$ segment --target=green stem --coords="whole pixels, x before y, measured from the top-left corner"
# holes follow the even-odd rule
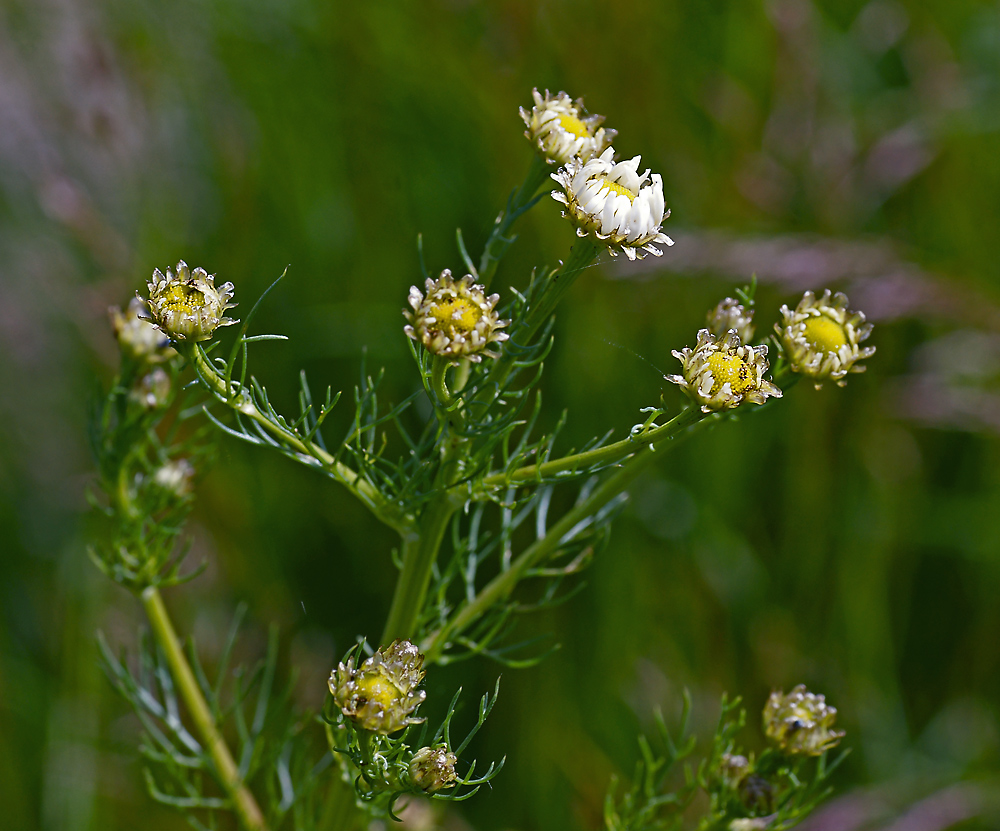
[[[242,827],[251,831],[267,831],[267,824],[254,798],[241,779],[237,766],[217,726],[185,655],[159,591],[155,586],[149,586],[142,593],[141,598],[157,641],[163,650],[181,696],[195,724],[198,735],[207,748],[214,765],[217,777],[230,800]]]
[[[444,626],[427,637],[420,646],[428,661],[435,661],[452,638],[466,629],[494,605],[503,601],[530,569],[557,550],[566,534],[580,522],[592,516],[633,482],[643,470],[665,452],[648,443],[643,449],[625,462],[624,466],[598,486],[589,497],[568,512],[540,539],[527,548],[507,569],[492,580],[463,608]],[[693,434],[694,430],[682,431],[691,424],[704,425],[711,419],[702,418],[697,408],[691,407],[670,422],[675,428],[671,436],[676,446],[681,440]]]
[[[429,584],[433,566],[449,521],[458,505],[450,495],[443,493],[430,502],[421,516],[419,534],[403,539],[403,567],[397,582],[388,618],[379,645],[386,645],[394,640],[414,637]]]
[[[227,391],[225,380],[209,360],[200,345],[196,344],[184,348],[185,357],[195,366],[198,375],[205,385],[215,394],[216,398],[237,412],[255,421],[285,445],[299,453],[319,461],[335,479],[346,487],[362,502],[366,505],[379,520],[403,534],[412,529],[412,518],[403,516],[385,499],[381,493],[355,471],[315,444],[305,441],[292,430],[277,423],[260,411],[245,388],[237,388],[235,382]]]
[[[498,216],[481,256],[478,272],[478,280],[484,287],[488,288],[497,269],[499,261],[512,241],[507,235],[516,220],[523,214],[541,186],[548,178],[552,168],[539,153],[535,153],[525,179],[511,201],[508,210]]]
[[[706,416],[696,407],[689,407],[666,423],[609,445],[540,464],[526,466],[507,473],[498,473],[486,477],[481,484],[488,488],[501,487],[518,482],[539,481],[566,471],[573,472],[600,464],[611,464],[623,460],[646,446],[671,438],[686,427]]]

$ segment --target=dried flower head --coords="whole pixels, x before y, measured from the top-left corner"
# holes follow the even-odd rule
[[[537,148],[548,162],[564,165],[574,160],[584,162],[604,151],[617,135],[617,131],[601,127],[605,117],[601,115],[586,115],[582,99],[572,100],[564,91],[553,96],[546,90],[544,98],[535,88],[532,93],[534,104],[530,112],[520,107],[520,114],[527,127],[525,135]]]
[[[766,345],[756,346],[743,345],[738,334],[730,329],[722,338],[716,338],[706,328],[698,332],[697,347],[671,353],[682,362],[682,375],[664,376],[667,381],[677,384],[706,412],[738,407],[744,400],[761,405],[769,397],[782,397],[781,389],[763,377],[769,366]]]
[[[195,469],[185,458],[166,462],[155,472],[153,480],[156,485],[178,497],[183,498],[189,496],[192,492]]]
[[[867,368],[857,363],[875,353],[875,347],[859,348],[859,343],[868,338],[872,330],[872,323],[866,322],[864,313],[848,311],[848,298],[842,293],[832,294],[828,288],[818,300],[813,292],[806,292],[793,312],[784,305],[780,309],[783,319],[775,328],[784,346],[791,367],[796,371],[815,379],[817,388],[828,378],[842,386],[846,383],[845,375],[862,372]]]
[[[415,753],[410,762],[409,767],[410,776],[417,787],[426,792],[431,793],[447,788],[452,787],[456,780],[455,765],[457,761],[456,755],[448,750],[447,745],[441,744],[433,747],[422,747]]]
[[[716,306],[708,315],[708,327],[710,332],[717,337],[721,337],[730,330],[735,330],[743,343],[747,343],[753,339],[755,328],[753,322],[754,308],[748,309],[733,298],[727,297]]]
[[[661,224],[670,214],[665,208],[661,176],[650,172],[638,173],[640,156],[617,163],[613,162],[614,148],[608,147],[601,155],[583,163],[571,162],[551,176],[564,189],[551,192],[552,197],[567,207],[563,212],[575,225],[579,236],[583,237],[592,234],[598,239],[607,242],[611,254],[616,256],[618,247],[632,260],[643,257],[646,252],[659,256],[663,253],[655,246],[659,244],[673,245],[672,239],[661,232]]]
[[[424,719],[411,717],[413,713],[425,699],[427,693],[417,689],[424,676],[423,663],[424,657],[413,643],[404,640],[394,642],[384,650],[380,649],[356,669],[353,656],[345,663],[341,662],[331,674],[328,684],[336,704],[346,716],[363,729],[386,735],[396,732],[411,724],[419,723]]]
[[[426,296],[415,286],[411,286],[408,299],[413,311],[404,310],[404,315],[409,322],[403,329],[408,336],[421,342],[425,348],[436,355],[480,361],[483,355],[496,358],[499,354],[486,348],[492,343],[499,343],[508,339],[509,335],[501,330],[511,321],[500,319],[495,310],[500,295],[494,294],[486,296],[483,286],[475,284],[471,275],[466,275],[456,281],[449,270],[445,269],[437,280],[427,278],[425,286]]]
[[[234,285],[229,281],[216,289],[213,276],[200,267],[190,271],[185,262],[179,261],[175,271],[168,268],[165,275],[156,269],[148,285],[149,295],[148,301],[152,322],[173,340],[183,341],[187,340],[200,341],[208,339],[218,327],[234,324],[239,321],[224,317],[225,311],[235,305],[230,303],[234,292]]]
[[[166,361],[177,355],[176,351],[169,346],[169,338],[149,320],[149,311],[145,301],[135,296],[124,310],[111,306],[108,311],[115,336],[122,350],[138,361],[148,363],[158,363]]]
[[[129,393],[129,398],[147,410],[154,410],[165,406],[170,402],[171,384],[170,376],[161,367],[155,367],[142,376]]]
[[[826,704],[824,695],[809,692],[804,685],[799,685],[786,695],[779,691],[772,692],[763,711],[765,734],[785,753],[817,756],[838,744],[845,732],[834,730],[837,709]]]

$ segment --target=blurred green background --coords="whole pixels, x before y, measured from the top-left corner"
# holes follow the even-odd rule
[[[876,321],[877,357],[844,390],[800,385],[779,405],[691,441],[640,483],[580,594],[560,608],[523,620],[522,635],[551,632],[563,648],[536,669],[504,672],[501,700],[476,749],[480,758],[509,757],[493,788],[442,820],[451,828],[597,828],[608,775],[631,769],[654,707],[675,716],[684,686],[692,691],[697,726],[709,730],[723,690],[743,695],[752,714],[746,742],[757,745],[756,715],[770,689],[805,682],[836,704],[853,753],[837,778],[838,798],[811,829],[1000,828],[1000,259],[1000,6],[966,0],[628,2],[215,0],[3,0],[0,20],[0,826],[13,829],[178,829],[184,820],[145,797],[134,720],[97,669],[94,631],[128,646],[141,619],[134,599],[102,578],[86,560],[87,407],[117,360],[105,308],[125,302],[155,268],[185,260],[235,282],[242,311],[290,263],[289,277],[264,307],[256,328],[292,334],[290,342],[258,347],[254,367],[280,405],[290,410],[299,366],[318,384],[351,389],[365,349],[370,365],[386,365],[385,395],[399,401],[416,387],[400,318],[408,286],[419,281],[415,237],[422,231],[429,269],[458,268],[456,225],[476,251],[531,155],[517,113],[535,86],[581,95],[620,132],[616,148],[663,173],[674,248],[635,267],[605,261],[582,277],[560,315],[545,384],[549,426],[568,408],[564,450],[612,427],[620,437],[658,397],[682,403],[660,377],[676,368],[669,351],[691,343],[707,309],[757,272],[761,331],[806,288],[841,288]],[[217,465],[203,478],[192,526],[195,555],[209,559],[207,574],[166,598],[210,658],[239,600],[250,606],[247,658],[260,649],[269,621],[281,624],[287,664],[300,670],[300,702],[317,707],[331,666],[358,634],[377,634],[388,606],[393,538],[334,485],[282,459],[222,438]],[[520,238],[501,268],[497,286],[523,285],[531,266],[564,258],[573,233],[547,198],[519,225]],[[445,697],[460,681],[473,696],[491,686],[499,667],[473,661],[432,676],[431,696]]]

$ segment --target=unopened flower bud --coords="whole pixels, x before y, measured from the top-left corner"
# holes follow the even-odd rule
[[[191,271],[184,262],[180,260],[175,271],[168,268],[165,275],[156,269],[151,280],[147,285],[149,292],[148,304],[153,323],[172,339],[180,341],[202,341],[210,338],[218,327],[234,324],[236,320],[224,317],[225,311],[235,305],[229,302],[233,298],[234,287],[230,281],[216,288],[213,276],[200,267]]]
[[[716,306],[708,315],[708,327],[710,332],[718,338],[722,337],[730,330],[735,330],[744,344],[748,343],[753,339],[755,328],[753,324],[754,309],[745,307],[735,299],[727,297]]]
[[[793,312],[786,305],[781,306],[782,321],[774,326],[782,342],[792,369],[814,379],[817,389],[826,378],[833,380],[840,386],[845,386],[847,373],[861,373],[867,368],[857,363],[875,354],[875,347],[859,348],[859,344],[868,338],[872,330],[872,324],[867,322],[863,313],[848,310],[848,297],[842,293],[832,294],[826,289],[820,298],[807,291]]]
[[[718,339],[705,328],[698,332],[697,347],[673,351],[673,355],[681,361],[683,374],[665,376],[665,380],[679,385],[690,398],[700,405],[703,413],[737,407],[745,400],[757,404],[763,404],[768,397],[782,397],[781,389],[763,377],[768,368],[767,345],[753,346],[743,345],[738,334],[731,330]]]
[[[770,818],[739,818],[731,821],[728,827],[729,831],[766,831],[770,826],[771,822]]]
[[[735,789],[751,770],[751,766],[749,761],[745,756],[725,753],[719,763],[719,774],[721,779],[726,786],[730,788]]]
[[[134,359],[146,363],[158,363],[168,360],[178,354],[169,345],[169,338],[149,320],[149,311],[143,299],[135,297],[129,303],[125,310],[114,307],[109,308],[108,312],[116,338],[122,350]]]
[[[129,398],[148,410],[154,410],[166,406],[170,399],[171,385],[170,377],[162,368],[156,367],[142,377],[130,392]]]
[[[770,782],[762,776],[755,774],[750,774],[739,783],[738,790],[740,800],[747,809],[755,812],[772,810],[774,798],[774,789]]]
[[[394,641],[386,650],[379,650],[356,668],[352,655],[345,665],[342,661],[331,674],[328,685],[336,703],[345,716],[364,729],[385,735],[390,734],[424,720],[411,715],[426,698],[426,692],[417,689],[424,676],[423,663],[424,657],[410,641]]]
[[[180,498],[189,496],[192,492],[195,469],[186,459],[179,459],[168,462],[159,468],[154,475],[153,483]]]
[[[766,735],[785,753],[818,756],[838,744],[845,732],[834,730],[837,710],[826,703],[823,695],[809,692],[804,685],[799,685],[786,695],[779,691],[772,692],[764,709],[763,718]]]
[[[410,762],[409,769],[410,775],[415,785],[425,792],[432,793],[453,786],[456,779],[455,766],[457,759],[456,755],[448,750],[447,746],[442,744],[434,747],[422,747],[415,753]]]
[[[500,319],[495,310],[499,294],[486,295],[482,286],[475,284],[471,274],[454,281],[450,270],[445,269],[437,280],[428,278],[425,284],[426,296],[415,286],[411,286],[408,299],[413,311],[403,311],[408,323],[403,330],[410,337],[421,342],[428,351],[441,356],[469,359],[474,362],[480,362],[483,355],[496,358],[499,354],[487,348],[490,344],[504,342],[510,336],[502,330],[510,321]]]

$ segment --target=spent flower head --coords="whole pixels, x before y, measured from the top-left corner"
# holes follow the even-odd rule
[[[872,330],[872,324],[867,322],[863,313],[848,310],[848,297],[842,293],[832,294],[828,288],[818,299],[812,291],[807,292],[793,311],[785,305],[781,306],[782,321],[775,325],[792,369],[814,379],[818,389],[824,380],[831,379],[841,386],[845,385],[847,373],[862,373],[867,368],[857,363],[875,354],[875,347],[860,348],[859,344],[868,338]]]
[[[403,329],[408,336],[421,342],[427,350],[437,355],[455,358],[466,358],[474,362],[480,362],[483,355],[496,358],[498,353],[487,348],[491,344],[504,342],[510,336],[501,330],[510,324],[510,320],[501,320],[495,310],[499,294],[486,295],[483,286],[475,284],[472,275],[466,275],[455,281],[449,269],[445,269],[437,280],[428,277],[425,284],[426,296],[415,286],[411,286],[408,299],[413,311],[403,311],[408,323]]]
[[[614,163],[614,148],[608,147],[601,155],[583,163],[571,162],[551,176],[564,189],[551,192],[552,197],[567,207],[562,213],[575,224],[578,236],[584,237],[590,234],[607,243],[611,254],[616,256],[618,247],[632,260],[643,257],[647,252],[659,257],[663,253],[655,246],[659,244],[673,245],[672,240],[661,231],[661,224],[670,215],[665,206],[661,176],[647,170],[640,175],[638,171],[640,156]]]
[[[169,346],[170,339],[155,325],[149,319],[149,310],[145,302],[139,296],[131,299],[125,310],[112,306],[108,311],[115,336],[122,350],[135,360],[150,364],[165,362],[177,355],[176,351]]]
[[[665,380],[678,385],[706,412],[738,407],[744,400],[760,405],[769,397],[782,397],[781,389],[763,377],[769,366],[767,359],[767,345],[753,346],[742,344],[739,335],[732,329],[719,339],[706,329],[698,331],[697,347],[671,352],[682,364],[682,375],[665,375]]]
[[[717,337],[721,337],[730,330],[735,330],[743,343],[747,343],[753,339],[755,328],[753,322],[754,308],[748,309],[738,301],[728,296],[708,313],[708,327],[710,332]]]
[[[525,135],[549,163],[564,165],[574,160],[584,162],[604,151],[617,135],[617,131],[601,127],[605,117],[601,115],[586,115],[582,99],[573,100],[563,91],[554,96],[546,90],[544,99],[536,88],[532,93],[535,104],[530,111],[520,108],[520,114],[527,127]]]
[[[424,677],[423,663],[424,657],[413,643],[398,639],[385,649],[381,649],[356,668],[353,654],[346,663],[341,662],[331,674],[328,684],[335,702],[346,717],[365,730],[385,735],[396,732],[411,724],[421,723],[424,719],[411,717],[413,713],[425,699],[426,693],[418,688]]]
[[[231,302],[235,288],[230,281],[216,288],[214,284],[214,277],[201,268],[190,270],[184,261],[179,261],[175,271],[168,268],[165,275],[156,269],[148,286],[149,294],[148,303],[152,322],[164,333],[174,340],[183,341],[202,341],[210,338],[218,327],[234,324],[239,321],[224,317],[226,310],[235,307]]]
[[[432,747],[423,747],[416,751],[409,764],[409,772],[415,786],[428,793],[433,793],[453,786],[456,780],[455,765],[457,761],[456,755],[448,750],[447,745],[442,744]]]
[[[800,684],[787,694],[777,691],[772,692],[763,710],[763,720],[766,735],[784,752],[789,754],[818,756],[838,744],[845,732],[833,729],[837,712],[835,708],[827,704],[823,695],[809,692],[805,686]]]

